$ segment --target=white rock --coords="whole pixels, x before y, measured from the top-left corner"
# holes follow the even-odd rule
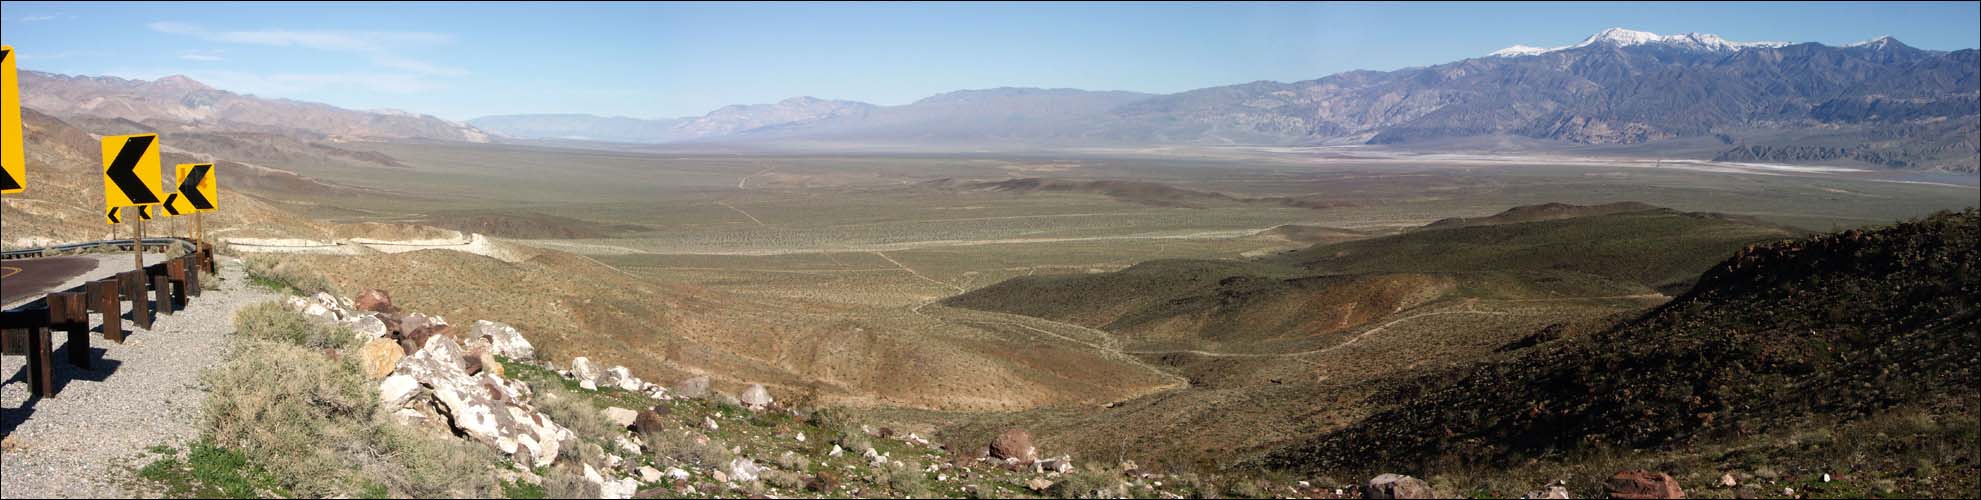
[[[1821,482],[1827,483],[1832,481],[1832,477],[1829,473],[1824,473],[1821,477]]]
[[[589,464],[583,464],[583,476],[586,480],[595,484],[603,484],[605,480],[596,469]]]
[[[598,390],[598,386],[591,380],[580,380],[579,384],[580,388],[587,390],[594,391]]]
[[[514,360],[534,360],[534,347],[515,328],[502,323],[484,320],[479,320],[471,327],[470,336],[479,339],[484,339],[489,343],[493,353],[507,357]]]
[[[639,455],[643,451],[640,445],[623,436],[620,436],[614,439],[616,444],[622,451],[626,452],[630,455]]]
[[[573,359],[571,369],[572,373],[578,380],[589,381],[597,384],[599,378],[602,374],[601,370],[587,358],[581,356]]]
[[[691,475],[686,471],[677,467],[670,467],[666,472],[667,477],[680,480],[687,480]]]
[[[421,388],[419,381],[410,376],[399,374],[393,374],[383,379],[379,385],[381,403],[385,408],[395,409],[405,406]]]
[[[638,482],[629,478],[623,479],[613,480],[604,482],[600,488],[600,499],[630,499],[638,492]]]
[[[844,451],[839,445],[835,444],[829,452],[828,455],[830,457],[837,457],[843,455]]]
[[[799,442],[806,442],[807,438],[803,432],[798,432],[794,439]]]
[[[650,466],[640,466],[637,471],[642,482],[647,483],[655,483],[665,478],[662,472]]]
[[[608,468],[618,468],[624,461],[624,459],[617,455],[606,455],[605,461]]]
[[[745,482],[756,481],[761,468],[748,458],[737,458],[728,463],[727,472],[731,479],[740,482]]]
[[[766,389],[760,384],[751,384],[744,390],[739,399],[743,405],[752,409],[763,409],[772,403],[773,399]]]
[[[704,427],[711,431],[719,430],[719,424],[709,417],[705,416],[704,419]]]
[[[349,322],[349,328],[354,330],[356,338],[361,342],[367,341],[388,335],[389,331],[385,323],[374,315],[363,315]]]
[[[637,418],[638,412],[632,410],[614,406],[603,409],[602,412],[608,420],[621,427],[631,426]]]

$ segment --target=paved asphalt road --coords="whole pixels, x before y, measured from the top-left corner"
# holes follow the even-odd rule
[[[44,294],[79,286],[87,281],[109,277],[119,272],[133,269],[134,263],[130,254],[91,254],[83,255],[0,261],[0,307],[11,308],[38,299]],[[147,265],[162,261],[163,254],[147,253],[145,259]]]
[[[85,257],[48,257],[42,258],[15,260],[0,262],[0,303],[11,304],[54,291],[55,287],[98,268],[98,259]]]

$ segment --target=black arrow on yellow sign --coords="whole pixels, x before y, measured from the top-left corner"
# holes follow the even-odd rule
[[[107,221],[111,224],[116,224],[121,223],[121,219],[118,214],[121,207],[114,207],[108,209],[105,214]]]
[[[210,210],[214,208],[213,202],[208,198],[206,194],[200,191],[200,184],[208,174],[213,164],[198,164],[193,166],[190,171],[180,183],[177,189],[177,193],[183,193],[186,200],[197,210]],[[171,207],[169,201],[166,206]],[[175,211],[173,215],[179,215]]]
[[[136,136],[128,139],[122,146],[110,167],[106,170],[106,175],[134,204],[152,204],[160,201],[147,185],[134,171],[150,146],[156,136]]]

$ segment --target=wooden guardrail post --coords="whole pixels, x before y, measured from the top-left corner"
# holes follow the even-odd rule
[[[86,294],[81,292],[61,292],[48,294],[46,298],[49,317],[49,330],[64,330],[67,334],[68,359],[72,365],[88,370],[91,366],[90,356],[89,319],[87,308]]]
[[[0,345],[7,354],[21,354],[27,357],[28,382],[30,391],[34,396],[50,398],[54,397],[52,366],[52,341],[48,327],[48,310],[37,310],[0,312]]]
[[[119,300],[120,288],[118,278],[112,277],[89,282],[85,287],[90,307],[102,315],[102,327],[104,339],[122,344],[126,337],[123,328],[121,300]]]
[[[171,279],[165,274],[150,275],[151,286],[155,307],[158,313],[165,315],[174,315],[176,307]]]
[[[183,304],[191,297],[196,297],[200,295],[201,291],[199,283],[200,264],[199,257],[196,253],[187,255],[173,261],[173,266],[168,268],[168,272],[181,287],[179,298]]]
[[[52,366],[52,339],[49,329],[44,326],[33,326],[28,328],[29,348],[27,354],[28,359],[29,385],[32,393],[38,397],[54,398]]]
[[[131,302],[133,323],[143,328],[150,329],[153,323],[152,310],[147,291],[146,276],[142,270],[125,271],[119,275],[119,281],[122,286],[122,294],[125,300]]]

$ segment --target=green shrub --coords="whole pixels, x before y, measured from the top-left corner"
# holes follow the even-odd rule
[[[266,302],[242,308],[234,318],[235,334],[258,340],[282,343],[304,347],[342,349],[355,344],[355,334],[348,329],[316,321],[302,314],[288,310],[285,305],[275,302]]]

